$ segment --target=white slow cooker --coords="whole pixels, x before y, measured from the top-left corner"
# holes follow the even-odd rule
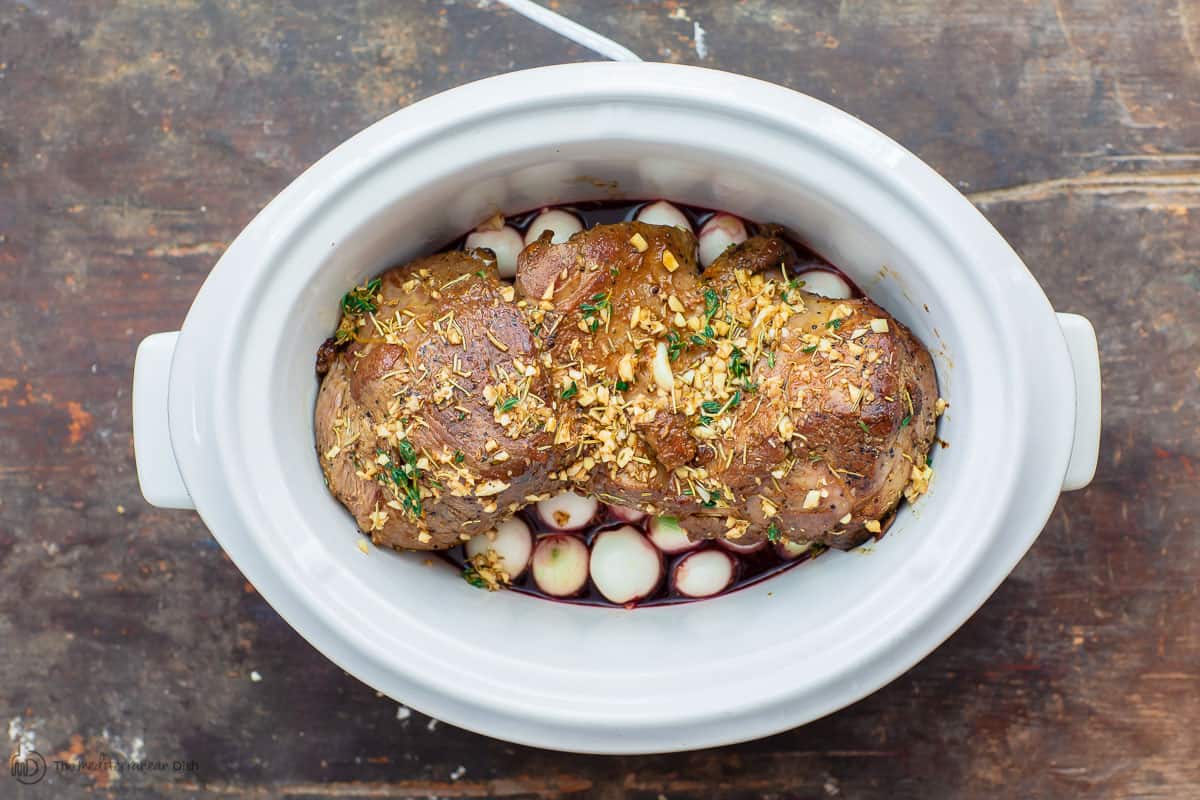
[[[917,158],[863,122],[808,96],[750,78],[692,67],[635,63],[588,63],[521,71],[456,88],[399,111],[338,146],[276,197],[233,242],[202,287],[180,331],[149,336],[138,349],[133,398],[138,475],[146,500],[161,507],[195,508],[245,576],[301,635],[348,672],[397,700],[452,724],[510,741],[562,750],[605,753],[674,751],[748,740],[809,722],[859,699],[900,675],[942,642],[979,607],[1034,542],[1062,490],[1085,486],[1095,469],[1099,432],[1099,368],[1094,332],[1085,318],[1056,312],[1016,254],[967,200]],[[315,350],[336,326],[340,294],[370,275],[449,241],[496,211],[516,212],[553,203],[614,197],[663,198],[788,225],[914,331],[934,353],[941,393],[949,400],[930,493],[902,512],[887,537],[858,552],[833,552],[752,587],[703,602],[632,610],[564,605],[510,593],[483,593],[424,557],[360,550],[353,520],[325,489],[314,450]]]

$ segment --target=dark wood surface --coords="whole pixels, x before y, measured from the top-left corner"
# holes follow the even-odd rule
[[[1085,313],[1099,330],[1105,389],[1103,456],[1091,488],[1064,496],[1034,549],[982,610],[930,657],[882,691],[827,719],[759,742],[683,755],[614,758],[571,756],[510,745],[405,713],[326,661],[284,624],[228,561],[194,513],[153,510],[139,498],[132,455],[129,397],[134,346],[148,332],[177,329],[209,267],[253,214],[304,168],[349,135],[397,108],[461,82],[517,68],[589,58],[586,52],[489,2],[224,2],[0,0],[0,525],[0,736],[22,739],[50,759],[110,755],[196,762],[196,771],[116,775],[103,768],[56,775],[27,788],[0,773],[0,797],[347,797],[710,798],[1200,797],[1200,402],[1200,7],[1195,0],[1082,0],[860,3],[566,2],[556,7],[650,57],[743,72],[799,89],[850,110],[911,148],[969,195],[1022,255],[1058,309]]]

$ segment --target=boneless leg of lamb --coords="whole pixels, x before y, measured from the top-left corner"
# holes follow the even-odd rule
[[[883,530],[902,497],[923,492],[930,473],[925,461],[934,438],[937,386],[930,356],[909,330],[867,298],[830,299],[809,292],[795,276],[796,254],[777,229],[765,225],[757,236],[733,237],[702,271],[696,237],[688,227],[634,221],[585,229],[560,242],[549,228],[517,255],[515,286],[499,280],[492,250],[443,253],[396,268],[345,296],[339,334],[322,348],[318,367],[324,374],[317,407],[318,444],[329,487],[379,545],[421,549],[446,548],[494,526],[531,502],[550,507],[566,490],[645,513],[672,516],[691,539],[719,538],[743,549],[764,541],[852,547]]]

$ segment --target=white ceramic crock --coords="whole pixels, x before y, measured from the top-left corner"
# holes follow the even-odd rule
[[[1099,370],[1094,332],[1080,316],[1057,315],[1019,258],[969,202],[917,158],[874,129],[826,104],[781,87],[726,73],[671,65],[595,63],[550,67],[496,77],[446,92],[393,114],[335,149],[273,200],[231,245],[199,292],[180,332],[148,337],[138,350],[134,386],[136,454],[143,493],[156,506],[195,508],[248,579],[297,631],[341,667],[386,694],[446,722],[503,739],[562,750],[628,754],[680,750],[746,740],[803,724],[855,701],[897,677],[949,636],[994,590],[1038,536],[1061,490],[1085,486],[1094,471],[1099,435]],[[630,611],[573,606],[473,589],[450,570],[422,565],[423,558],[360,550],[352,519],[325,489],[313,447],[314,352],[336,325],[339,295],[369,275],[446,242],[497,210],[515,212],[555,202],[614,197],[673,199],[789,225],[917,333],[934,352],[942,394],[952,403],[939,432],[952,446],[935,454],[933,488],[866,552],[832,553],[751,588],[701,603]]]

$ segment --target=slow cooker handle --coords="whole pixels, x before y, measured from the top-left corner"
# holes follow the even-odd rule
[[[1093,479],[1098,463],[1101,422],[1101,379],[1097,339],[1094,328],[1088,319],[1076,314],[1058,313],[1057,317],[1066,341],[1073,369],[1076,391],[1074,441],[1063,485],[1065,492],[1086,487]]]
[[[139,484],[144,498],[155,507],[175,509],[195,509],[194,504],[181,476],[170,439],[168,416],[168,389],[171,365],[179,332],[152,334],[141,341],[135,357],[132,400],[135,459]]]

